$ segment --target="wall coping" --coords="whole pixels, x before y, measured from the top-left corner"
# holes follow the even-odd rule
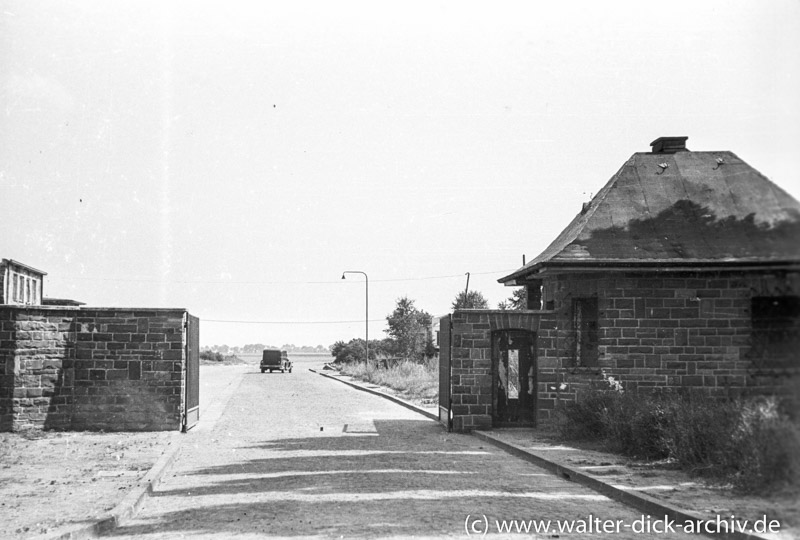
[[[64,306],[42,305],[24,305],[4,304],[0,304],[0,310],[29,311],[35,310],[50,311],[77,311],[81,308],[78,306]]]
[[[114,307],[103,306],[97,307],[85,306],[31,305],[0,304],[0,309],[8,309],[20,311],[38,310],[47,311],[127,311],[171,312],[184,312],[189,311],[185,308],[162,308],[140,307],[122,307],[118,306]]]
[[[484,314],[515,314],[536,315],[553,314],[557,313],[556,310],[511,310],[489,309],[460,308],[453,311],[453,314],[458,313],[468,313],[473,314],[477,313]]]

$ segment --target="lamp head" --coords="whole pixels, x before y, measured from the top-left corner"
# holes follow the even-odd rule
[[[344,281],[345,277],[345,275],[343,272],[341,280],[342,278]]]

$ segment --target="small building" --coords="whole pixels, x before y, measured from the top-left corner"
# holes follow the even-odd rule
[[[518,311],[458,310],[447,318],[447,347],[441,346],[440,418],[455,429],[463,430],[500,425],[530,425],[547,418],[560,401],[578,400],[580,391],[610,375],[633,391],[660,391],[668,388],[703,392],[716,397],[790,392],[800,373],[800,203],[730,151],[695,152],[687,150],[685,137],[664,137],[651,142],[651,152],[635,153],[541,254],[511,274],[500,279],[501,284],[526,287],[529,309]]]
[[[21,305],[38,305],[42,303],[43,293],[43,283],[46,273],[14,260],[5,258],[0,261],[0,304]]]

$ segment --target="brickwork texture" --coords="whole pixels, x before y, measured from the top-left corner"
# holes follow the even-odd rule
[[[755,356],[752,307],[754,297],[778,298],[797,295],[800,290],[800,275],[796,272],[689,272],[665,274],[622,272],[552,274],[543,280],[542,305],[550,309],[533,311],[461,310],[454,312],[451,339],[451,387],[453,428],[460,432],[492,426],[492,374],[497,368],[493,363],[491,345],[492,333],[501,330],[527,330],[535,335],[537,373],[537,420],[547,419],[558,403],[577,399],[582,389],[601,383],[604,374],[622,382],[627,391],[642,392],[670,390],[703,392],[717,398],[786,393],[795,388],[800,370],[800,350],[790,362],[779,367],[761,364]],[[595,298],[597,307],[596,356],[589,365],[581,365],[576,352],[575,299]],[[795,323],[793,331],[800,332],[800,324]]]
[[[164,309],[128,310],[105,308],[28,307],[2,306],[0,310],[0,431],[15,431],[29,429],[131,431],[180,429],[184,386],[185,349],[183,328],[185,311]]]

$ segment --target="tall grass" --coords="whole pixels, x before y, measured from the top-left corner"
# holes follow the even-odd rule
[[[370,363],[359,362],[340,364],[339,368],[342,373],[367,382],[391,388],[402,393],[411,399],[423,401],[435,401],[438,395],[438,359],[432,358],[420,363],[407,360],[370,362]]]
[[[763,492],[787,486],[800,486],[800,423],[782,412],[781,402],[776,398],[756,398],[748,400],[717,401],[700,394],[667,393],[652,395],[633,394],[614,390],[602,386],[585,391],[577,402],[568,404],[556,414],[555,428],[563,439],[601,440],[610,450],[632,457],[650,459],[669,459],[681,468],[694,473],[728,480],[739,490],[745,492]]]

